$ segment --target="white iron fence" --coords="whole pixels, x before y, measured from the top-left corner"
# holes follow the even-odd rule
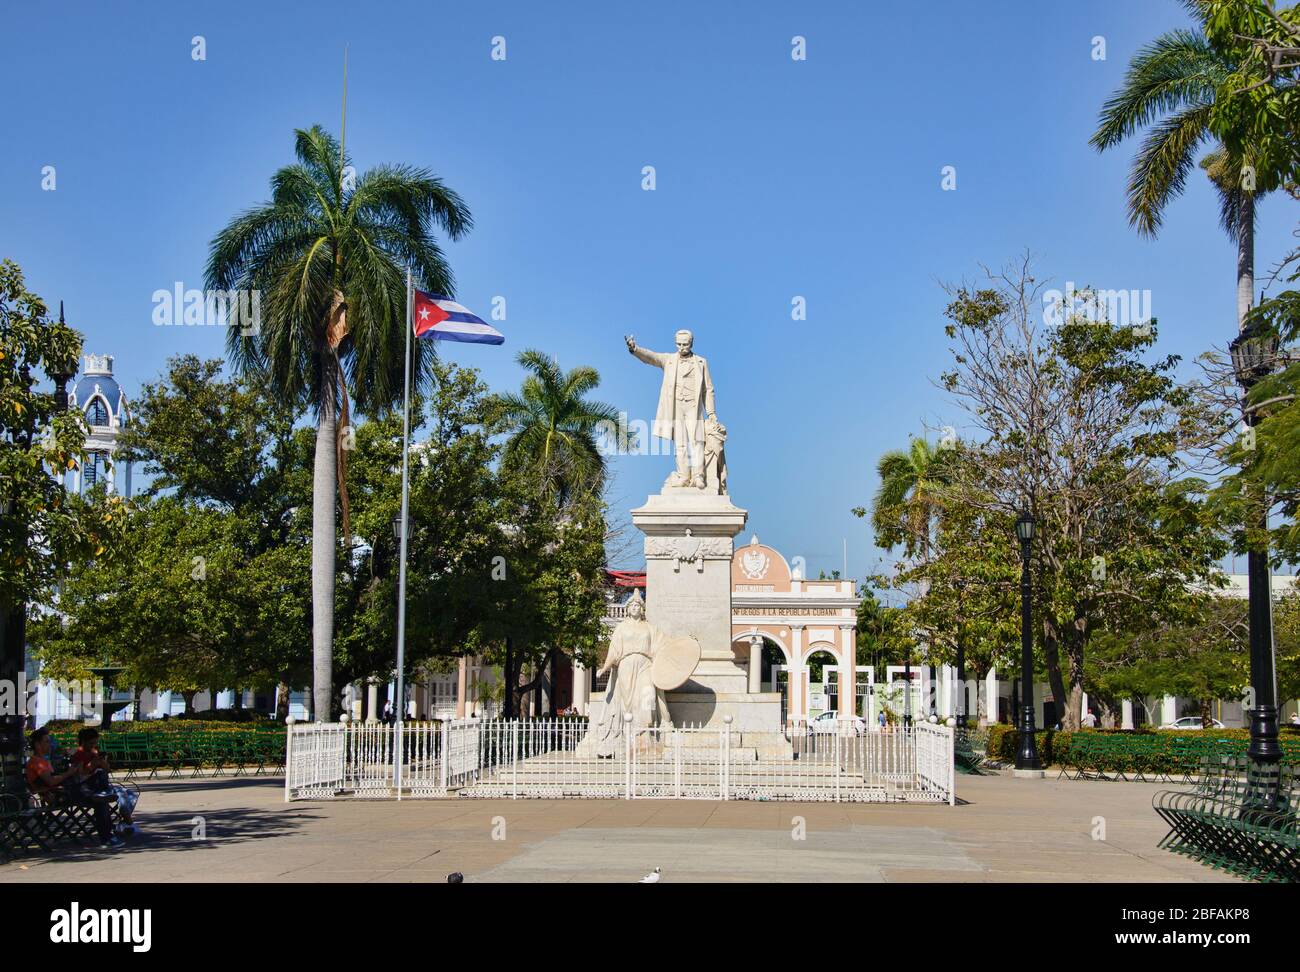
[[[608,756],[598,756],[585,719],[557,720],[475,720],[395,726],[378,724],[311,724],[290,726],[286,772],[286,799],[393,797],[626,798],[954,803],[953,729],[923,723],[893,731],[865,731],[860,721],[758,732],[728,728],[660,727],[626,731]],[[400,732],[400,757],[395,747]]]

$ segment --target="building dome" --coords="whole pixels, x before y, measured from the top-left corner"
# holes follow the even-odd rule
[[[84,373],[75,383],[70,402],[85,413],[92,428],[119,427],[126,424],[129,418],[128,403],[113,375],[113,357],[109,355],[86,355]]]

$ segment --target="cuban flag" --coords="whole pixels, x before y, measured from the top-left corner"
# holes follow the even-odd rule
[[[415,290],[413,304],[414,334],[418,338],[498,345],[504,343],[504,336],[462,305],[446,297]]]

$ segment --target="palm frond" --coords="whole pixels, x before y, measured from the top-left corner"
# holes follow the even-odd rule
[[[1202,34],[1187,30],[1179,30],[1163,35],[1134,57],[1119,90],[1103,104],[1097,128],[1089,142],[1100,151],[1108,149],[1171,113],[1211,103],[1218,83],[1230,73],[1230,68],[1215,52]]]
[[[1170,200],[1181,194],[1185,186],[1187,176],[1195,162],[1195,154],[1198,147],[1208,136],[1209,105],[1200,105],[1178,113],[1153,125],[1134,161],[1127,192],[1129,222],[1145,235],[1155,235],[1162,223],[1164,210]]]

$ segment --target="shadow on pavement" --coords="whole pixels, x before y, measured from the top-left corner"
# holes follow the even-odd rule
[[[140,833],[125,839],[123,846],[116,849],[106,849],[92,841],[61,840],[53,843],[51,852],[29,854],[15,858],[10,865],[28,863],[83,862],[109,858],[129,859],[137,853],[184,852],[289,836],[299,832],[305,823],[319,818],[320,814],[301,809],[230,807],[196,813],[192,811],[150,811],[143,804],[135,816]]]

